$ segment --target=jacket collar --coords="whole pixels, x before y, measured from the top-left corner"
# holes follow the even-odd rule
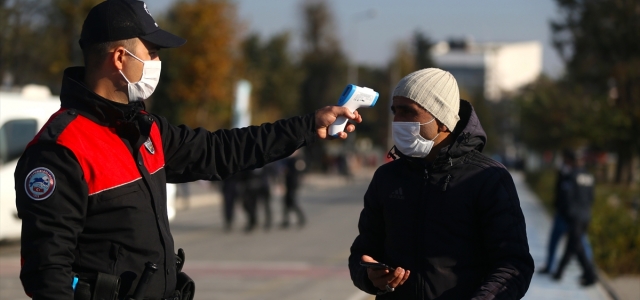
[[[98,123],[104,125],[110,125],[116,122],[130,121],[142,110],[144,110],[144,102],[136,102],[125,104],[118,103],[104,98],[90,90],[84,83],[85,67],[70,67],[65,70],[62,85],[60,98],[61,100],[61,107],[69,109],[74,109],[84,116],[89,118]]]

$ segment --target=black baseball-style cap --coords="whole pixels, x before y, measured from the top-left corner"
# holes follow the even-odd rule
[[[158,24],[154,20],[143,1],[133,0],[108,0],[99,4],[92,8],[85,20],[82,28],[81,37],[79,41],[81,48],[87,45],[127,39],[136,37],[163,48],[171,48],[178,47],[186,43],[186,40],[159,28]]]

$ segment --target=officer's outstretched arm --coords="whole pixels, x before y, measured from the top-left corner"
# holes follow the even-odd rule
[[[185,182],[197,180],[219,180],[224,179],[239,171],[261,167],[270,162],[287,157],[300,147],[307,145],[317,139],[314,113],[306,115],[284,119],[271,123],[265,123],[259,126],[251,126],[235,129],[222,129],[211,132],[203,128],[192,129],[184,125],[174,126],[161,116],[153,115],[160,129],[165,159],[165,166],[168,182]]]

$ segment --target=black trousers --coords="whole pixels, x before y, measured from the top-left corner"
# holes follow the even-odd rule
[[[284,200],[282,222],[282,226],[289,226],[289,216],[291,212],[295,213],[297,216],[298,226],[303,226],[306,222],[305,215],[301,208],[297,202],[297,187],[287,187],[283,200]]]
[[[257,224],[257,209],[258,203],[262,203],[264,207],[265,218],[264,223],[264,227],[267,229],[271,227],[271,213],[270,202],[271,196],[270,191],[268,187],[266,187],[256,190],[251,190],[245,191],[243,199],[243,207],[247,215],[247,224],[245,228],[247,230],[251,230],[255,228]]]
[[[585,233],[588,227],[588,222],[569,219],[569,225],[567,246],[563,256],[559,263],[555,276],[557,278],[561,278],[564,269],[574,254],[577,257],[578,261],[582,268],[583,272],[582,277],[587,280],[592,280],[596,278],[595,268],[592,263],[588,258],[585,251],[584,246],[581,240],[582,237]]]

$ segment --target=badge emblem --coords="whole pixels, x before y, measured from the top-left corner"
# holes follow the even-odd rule
[[[25,190],[28,196],[32,199],[38,201],[44,200],[50,196],[55,189],[56,182],[53,172],[46,168],[40,167],[32,170],[27,176],[25,182]]]
[[[145,148],[152,154],[155,154],[155,149],[153,144],[150,138],[148,138],[144,144]]]
[[[146,3],[145,3],[142,1],[138,0],[138,1],[143,2],[143,7],[146,12],[153,18],[152,15],[147,7]],[[154,24],[157,27],[159,27],[157,23],[155,21]]]
[[[151,16],[151,14],[147,7],[146,3],[145,3],[142,1],[139,2],[143,2],[143,7],[146,12]]]

